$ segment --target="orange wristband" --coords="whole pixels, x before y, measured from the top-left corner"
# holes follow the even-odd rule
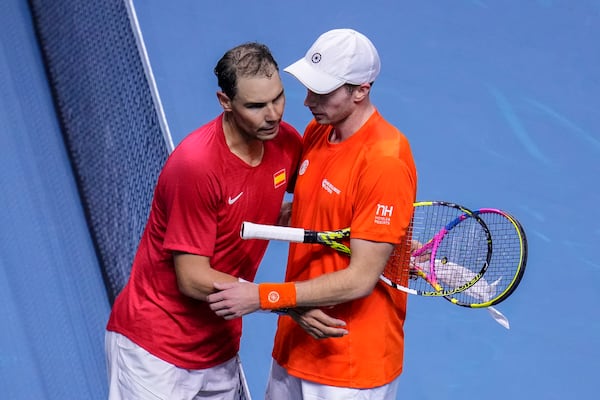
[[[266,310],[288,308],[292,308],[296,306],[296,290],[295,285],[292,281],[287,283],[262,283],[258,285],[259,289],[260,307]]]

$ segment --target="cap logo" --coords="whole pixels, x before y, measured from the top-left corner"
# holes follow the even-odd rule
[[[320,62],[322,57],[320,53],[314,53],[311,58],[311,61],[316,64]]]

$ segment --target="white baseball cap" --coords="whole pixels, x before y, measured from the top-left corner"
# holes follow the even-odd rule
[[[326,94],[331,92],[345,84],[351,84],[356,85],[373,82],[380,72],[380,61],[378,53],[374,45],[366,36],[352,29],[335,29],[322,34],[314,43],[303,58],[283,69],[294,76],[311,91],[318,94]]]

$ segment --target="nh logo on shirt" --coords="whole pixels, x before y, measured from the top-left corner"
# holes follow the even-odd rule
[[[374,221],[376,224],[385,225],[390,225],[394,207],[382,204],[377,204],[376,211],[376,213]]]

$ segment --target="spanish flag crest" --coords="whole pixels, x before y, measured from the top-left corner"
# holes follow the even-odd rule
[[[273,174],[274,182],[274,188],[278,188],[286,183],[286,173],[285,169],[282,169]]]

